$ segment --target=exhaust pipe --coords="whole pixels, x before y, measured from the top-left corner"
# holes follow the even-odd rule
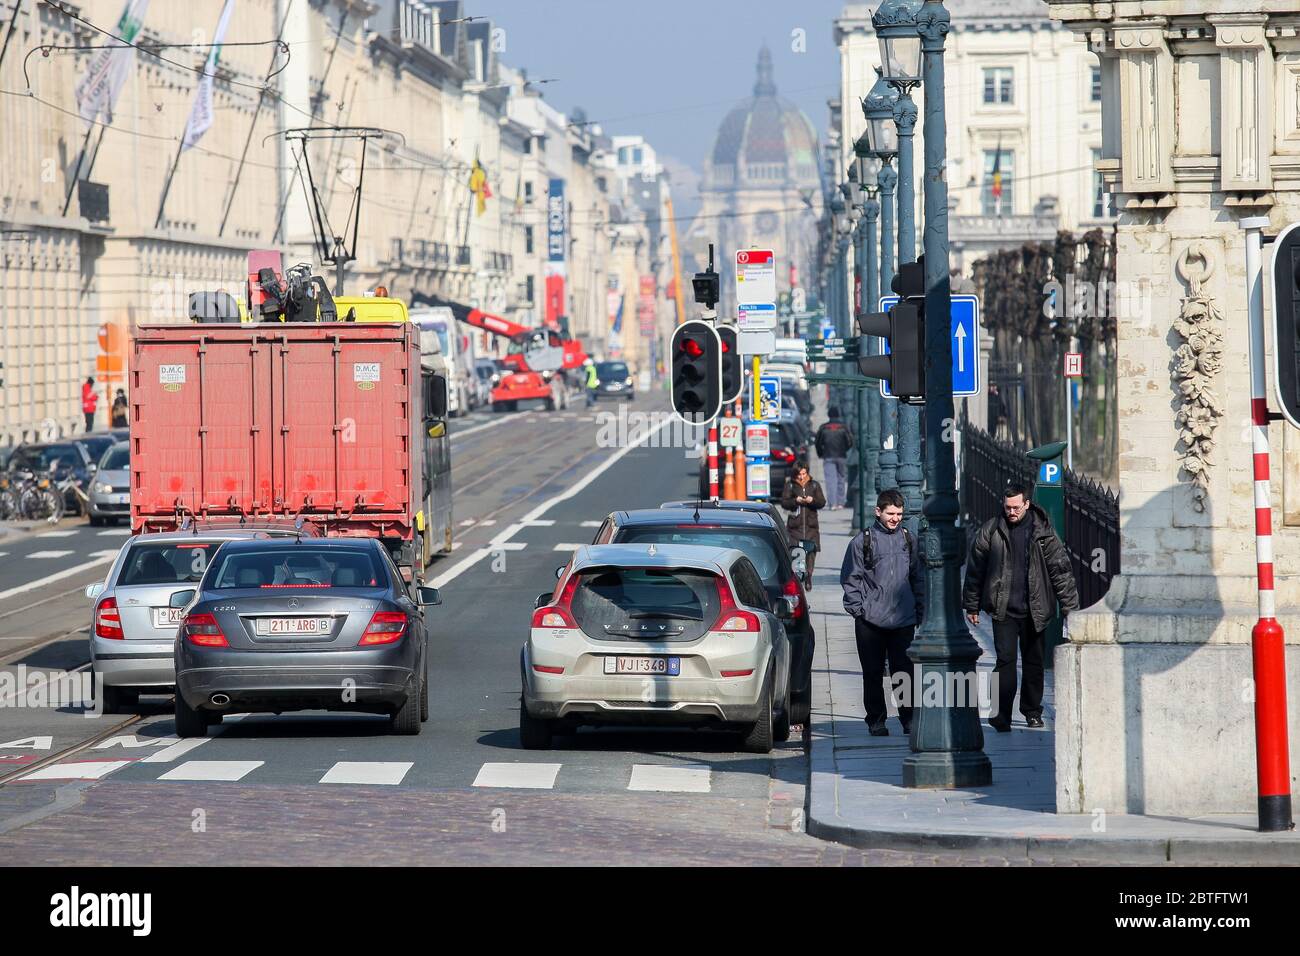
[[[220,693],[211,695],[210,702],[213,706],[224,707],[230,703],[230,699],[227,695]]]

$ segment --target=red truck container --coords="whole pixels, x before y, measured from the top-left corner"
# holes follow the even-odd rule
[[[130,359],[132,528],[134,532],[176,529],[187,516],[202,523],[301,517],[327,536],[380,536],[402,566],[422,565],[419,531],[424,483],[421,479],[425,404],[417,330],[408,323],[338,323],[146,325],[137,328]]]

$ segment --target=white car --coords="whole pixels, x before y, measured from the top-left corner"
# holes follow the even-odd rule
[[[709,726],[738,731],[745,751],[763,753],[790,735],[790,645],[782,621],[795,613],[789,597],[770,601],[751,559],[737,549],[676,545],[612,544],[579,547],[568,565],[557,570],[559,579],[554,592],[539,595],[521,660],[520,738],[525,749],[547,749],[556,733],[575,731],[579,725],[615,723]]]

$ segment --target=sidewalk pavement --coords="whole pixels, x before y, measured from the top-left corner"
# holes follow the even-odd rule
[[[1019,713],[1013,714],[1013,731],[1003,734],[985,726],[984,747],[994,766],[991,786],[962,791],[909,789],[902,786],[902,762],[910,748],[895,716],[889,719],[890,737],[870,737],[864,719],[861,676],[852,619],[843,611],[838,573],[851,534],[852,510],[821,512],[821,547],[809,601],[817,636],[813,683],[808,833],[862,848],[972,850],[1040,861],[1146,864],[1300,864],[1300,834],[1258,835],[1254,815],[1178,818],[1129,815],[1103,808],[1088,814],[1056,814],[1052,670],[1047,671],[1043,730],[1029,730]],[[976,636],[985,652],[977,667],[990,677],[995,657],[986,615]]]

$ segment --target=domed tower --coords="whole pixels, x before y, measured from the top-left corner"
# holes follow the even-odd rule
[[[706,159],[701,189],[702,207],[691,233],[691,248],[701,262],[706,261],[708,242],[715,243],[719,271],[723,274],[721,316],[729,320],[735,317],[731,268],[736,250],[751,247],[772,247],[778,262],[778,292],[789,291],[790,264],[796,266],[799,284],[807,282],[814,247],[814,224],[822,203],[816,131],[805,115],[793,104],[777,96],[771,52],[765,45],[759,52],[753,95],[731,110],[722,121],[712,151]]]

